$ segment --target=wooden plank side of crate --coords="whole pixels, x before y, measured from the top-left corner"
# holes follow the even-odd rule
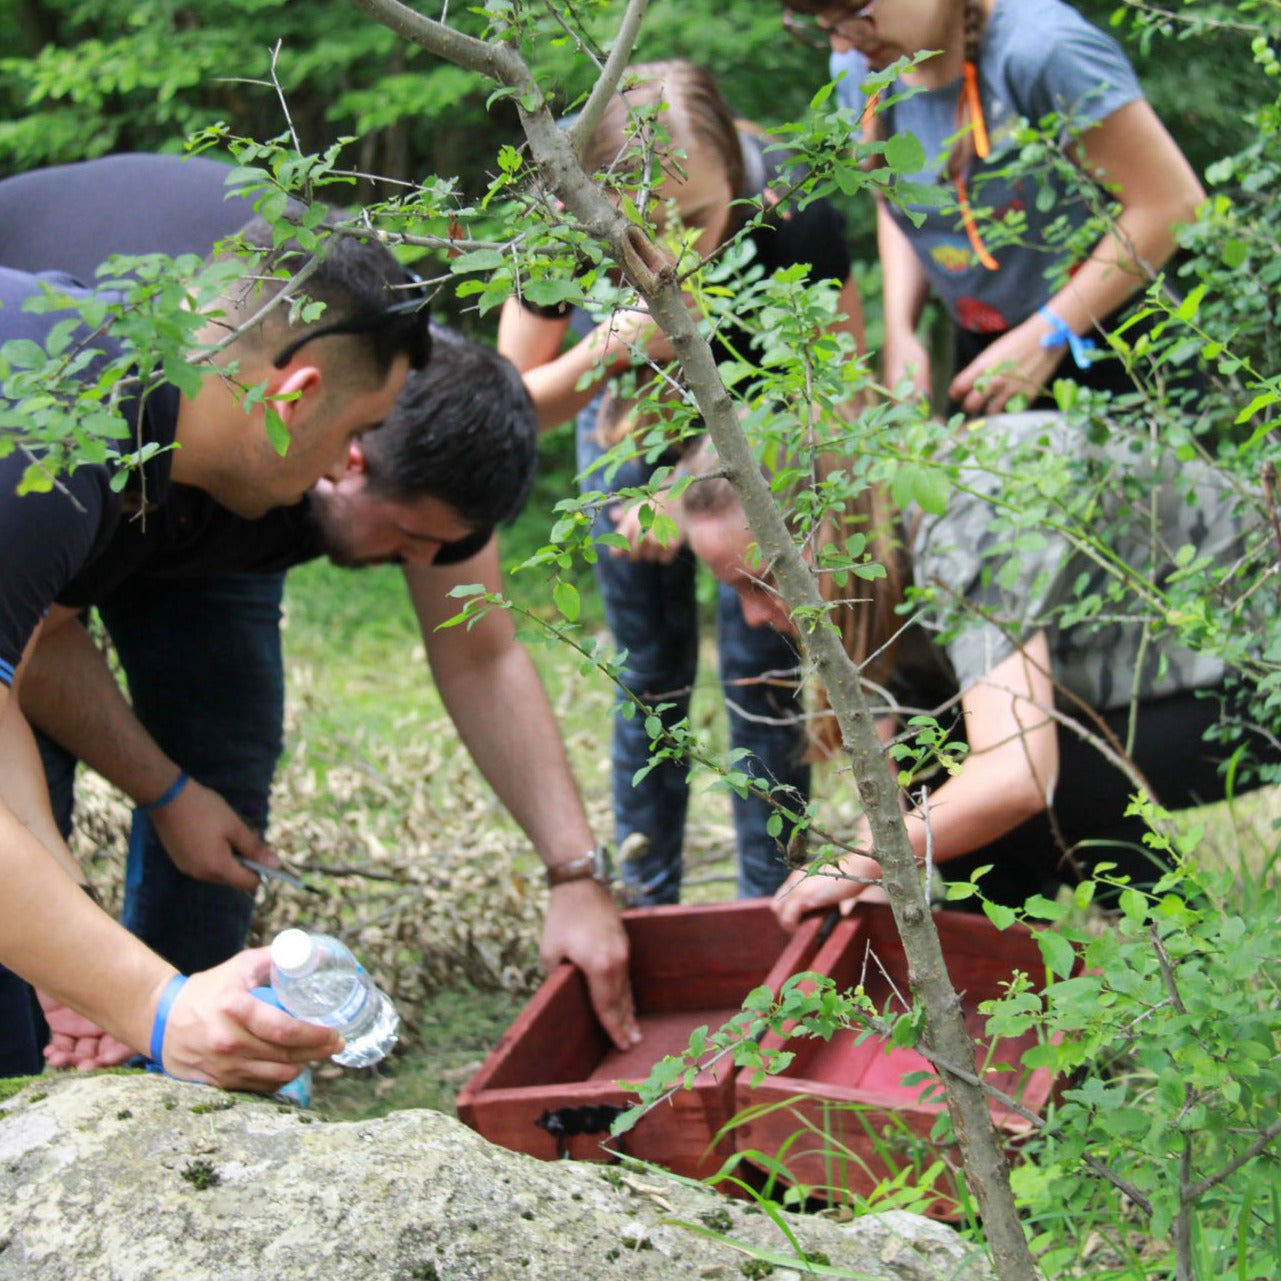
[[[808,967],[818,949],[820,921],[809,921],[790,939],[777,927],[768,900],[700,907],[652,908],[623,913],[631,947],[633,987],[643,1039],[639,1046],[620,1052],[607,1041],[591,1009],[584,979],[573,967],[562,965],[546,980],[456,1100],[460,1118],[493,1142],[549,1160],[566,1154],[586,1161],[612,1159],[600,1146],[604,1134],[552,1134],[537,1122],[554,1112],[563,1128],[600,1121],[599,1109],[631,1106],[636,1097],[617,1083],[644,1080],[657,1060],[684,1050],[695,1027],[718,1028],[739,1010],[744,996],[764,983],[776,990],[790,974]],[[653,1108],[621,1142],[627,1152],[696,1178],[714,1172],[733,1150],[733,1136],[715,1139],[734,1113],[734,1070],[728,1058],[714,1069],[699,1072],[692,1088]]]
[[[926,1060],[913,1049],[890,1046],[879,1036],[859,1040],[852,1031],[830,1039],[766,1036],[763,1048],[784,1048],[795,1056],[784,1072],[753,1085],[742,1073],[736,1087],[736,1104],[752,1118],[736,1132],[737,1146],[781,1158],[794,1180],[834,1198],[868,1195],[896,1163],[951,1158],[951,1153],[929,1142],[929,1135],[945,1103],[935,1081],[904,1085],[904,1076],[932,1071]],[[944,912],[935,915],[952,982],[961,994],[966,1022],[978,1041],[985,1023],[977,1005],[998,994],[1017,968],[1039,982],[1044,968],[1032,933],[1021,928],[1000,932],[983,917]],[[889,908],[867,905],[841,921],[813,961],[812,970],[831,977],[840,990],[861,985],[878,1008],[905,1009],[910,1000],[905,958]],[[976,1066],[1008,1064],[1008,1071],[987,1073],[986,1079],[1036,1112],[1044,1106],[1054,1082],[1046,1069],[1028,1073],[1017,1067],[1023,1051],[1035,1041],[1032,1035],[976,1048]],[[1025,1134],[1031,1124],[995,1100],[990,1104],[995,1122],[1013,1138]],[[956,1205],[943,1196],[930,1211],[940,1217],[951,1217]]]

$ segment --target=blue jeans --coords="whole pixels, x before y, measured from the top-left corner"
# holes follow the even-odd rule
[[[670,703],[660,716],[667,727],[687,717],[698,660],[698,621],[694,558],[685,548],[670,566],[634,561],[603,548],[595,570],[607,620],[619,649],[627,651],[621,681],[647,707]],[[721,681],[728,709],[731,745],[751,753],[734,767],[790,788],[787,807],[799,812],[809,795],[797,656],[788,639],[770,630],[747,627],[734,591],[720,585],[717,596],[717,636]],[[665,759],[634,784],[634,775],[648,763],[652,749],[642,714],[627,717],[617,711],[614,718],[611,762],[615,837],[620,844],[635,831],[649,839],[646,856],[625,865],[622,872],[634,900],[645,905],[677,902],[680,896],[683,836],[689,796],[688,765]],[[783,854],[791,825],[776,839],[765,830],[772,808],[763,799],[732,797],[738,856],[738,893],[745,897],[771,895],[787,875]],[[580,413],[578,424],[579,483],[583,492],[612,490],[645,484],[656,467],[636,458],[623,464],[607,485],[601,468],[586,472],[605,451],[595,437],[596,406]],[[605,509],[593,521],[594,534],[616,528]]]
[[[228,574],[188,580],[132,580],[98,607],[126,674],[135,713],[163,750],[196,780],[220,794],[255,830],[266,831],[272,775],[282,747],[283,671],[279,625],[284,574]],[[245,945],[253,909],[251,894],[190,879],[172,864],[146,815],[135,810],[128,849],[123,925],[186,974],[227,960]],[[55,815],[65,834],[70,830],[75,762],[61,749],[41,739]]]

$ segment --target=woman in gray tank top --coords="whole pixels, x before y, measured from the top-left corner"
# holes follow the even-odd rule
[[[925,166],[903,178],[949,191],[944,204],[901,208],[881,200],[877,219],[885,305],[884,377],[889,386],[909,377],[927,395],[930,388],[929,358],[915,331],[924,303],[932,294],[946,308],[956,327],[957,359],[948,399],[968,415],[998,411],[1018,392],[1034,402],[1057,374],[1114,391],[1133,386],[1117,360],[1096,360],[1106,345],[1096,333],[1170,260],[1177,224],[1189,222],[1205,195],[1190,165],[1151,108],[1121,47],[1062,0],[849,0],[796,0],[783,16],[793,34],[829,47],[839,103],[863,117],[865,138],[878,139],[910,132],[923,144]],[[1118,208],[1115,224],[1085,253],[1072,245],[1092,213],[1079,183],[1066,171],[1014,172],[1021,121],[1037,122],[1056,119],[1056,141],[1066,155]],[[866,73],[929,50],[939,50],[869,99],[861,88]]]

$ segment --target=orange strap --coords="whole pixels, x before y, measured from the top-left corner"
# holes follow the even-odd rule
[[[865,139],[869,138],[875,116],[881,101],[882,94],[878,91],[866,100],[860,116],[860,130]]]
[[[978,87],[977,68],[972,61],[966,60],[963,66],[963,84],[961,97],[973,132],[976,154],[981,158],[987,158],[990,153],[990,145]]]
[[[982,265],[989,270],[999,270],[999,265],[987,249],[982,239],[969,202],[963,178],[958,173],[955,183],[962,220],[971,246]]]
[[[990,153],[990,143],[982,108],[975,63],[967,59],[963,65],[963,84],[957,104],[958,130],[962,123],[961,117],[963,111],[972,129],[976,156],[986,159]],[[963,176],[959,172],[954,178],[962,220],[970,244],[981,264],[988,270],[998,270],[999,266],[984,244],[970,205]]]

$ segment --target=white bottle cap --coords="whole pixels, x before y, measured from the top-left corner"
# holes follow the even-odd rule
[[[271,961],[286,976],[297,977],[306,974],[314,968],[317,957],[317,949],[310,935],[302,929],[289,928],[276,935],[271,945]]]

